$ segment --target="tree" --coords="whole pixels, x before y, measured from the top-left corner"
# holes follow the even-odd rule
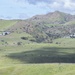
[[[17,45],[21,45],[23,43],[21,42],[17,42]]]
[[[21,37],[22,40],[28,40],[28,37]]]

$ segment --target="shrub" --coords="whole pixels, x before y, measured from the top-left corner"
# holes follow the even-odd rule
[[[56,44],[59,44],[57,41]]]
[[[4,42],[4,40],[1,40],[1,42]]]
[[[17,42],[17,45],[21,45],[23,43],[21,42]]]
[[[35,42],[37,40],[33,39],[30,39],[30,41]]]
[[[28,37],[21,37],[22,40],[28,40]]]

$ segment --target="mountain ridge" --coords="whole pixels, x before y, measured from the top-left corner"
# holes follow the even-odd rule
[[[25,32],[33,36],[36,40],[36,42],[52,42],[52,40],[58,38],[66,36],[70,36],[68,35],[75,33],[75,21],[74,23],[75,19],[75,15],[68,14],[63,12],[58,11],[54,11],[56,12],[52,12],[44,15],[37,15],[32,17],[32,18],[24,20],[17,20],[17,21],[13,26],[9,27],[6,31],[10,31],[20,33]]]

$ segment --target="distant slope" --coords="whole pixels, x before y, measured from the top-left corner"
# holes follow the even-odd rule
[[[7,29],[16,23],[18,21],[12,20],[0,20],[0,31],[3,31]]]

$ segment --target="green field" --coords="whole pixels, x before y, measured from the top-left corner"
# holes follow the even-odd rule
[[[61,75],[59,74],[64,75],[75,75],[75,64],[71,64],[74,63],[75,63],[75,45],[74,47],[75,43],[75,39],[67,38],[61,38],[54,40],[52,44],[48,43],[38,43],[32,42],[28,40],[23,40],[19,37],[24,36],[31,38],[34,38],[31,35],[22,33],[20,34],[12,33],[12,34],[5,36],[0,36],[0,75]],[[19,45],[16,43],[21,42],[23,43]]]
[[[12,66],[8,65],[10,66],[1,67],[0,70],[0,75],[75,75],[75,65],[71,64],[27,64],[21,65],[23,64],[20,64],[16,65],[10,65]]]
[[[0,36],[0,75],[75,75],[75,63],[74,65],[75,61],[75,41],[74,37],[73,39],[69,38],[60,38],[53,40],[53,43],[39,43],[31,41],[31,40],[36,39],[33,36],[27,33],[23,32],[19,32],[19,34],[16,30],[16,32],[14,32],[8,35],[4,36]],[[3,20],[5,21],[0,21],[0,30],[3,31],[9,29],[12,26],[17,23],[17,21],[7,20]],[[26,39],[21,39],[21,37],[25,37],[28,39],[24,40]]]

